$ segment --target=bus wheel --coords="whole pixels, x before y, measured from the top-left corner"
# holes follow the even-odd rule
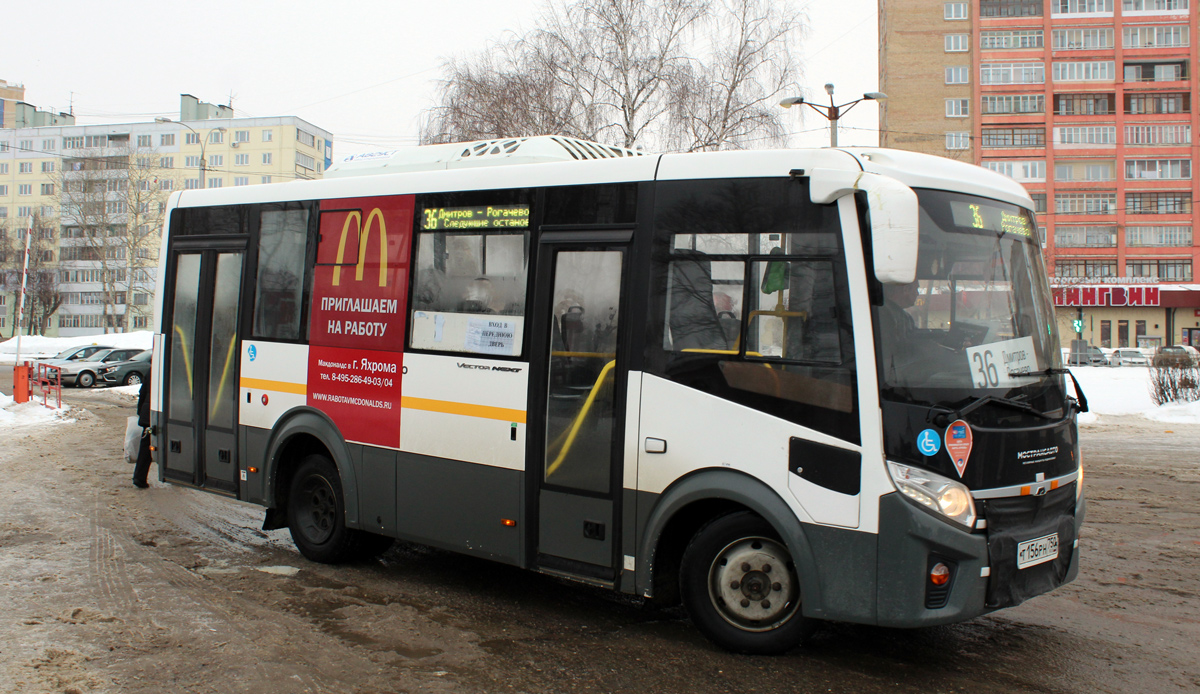
[[[682,598],[694,623],[713,643],[735,652],[751,654],[779,654],[800,645],[814,630],[816,622],[801,615],[799,578],[789,552],[769,523],[748,511],[721,516],[708,523],[691,540],[682,558],[680,583]]]
[[[343,492],[336,467],[330,459],[321,454],[311,454],[303,459],[293,478],[288,500],[288,522],[290,533],[296,546],[305,557],[319,563],[339,563],[357,557],[359,534],[346,526]]]

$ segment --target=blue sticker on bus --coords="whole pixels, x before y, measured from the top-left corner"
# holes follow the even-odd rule
[[[250,362],[256,360],[256,349],[254,345],[250,345],[248,348],[248,354]]]
[[[940,451],[941,445],[941,437],[937,431],[933,429],[926,429],[919,434],[917,438],[917,445],[918,449],[923,456],[930,457],[935,455]]]

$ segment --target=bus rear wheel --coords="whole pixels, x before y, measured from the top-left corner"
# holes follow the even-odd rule
[[[337,469],[332,460],[322,454],[310,454],[302,460],[293,478],[288,500],[288,526],[294,542],[302,555],[315,562],[333,564],[349,561],[361,556],[362,545],[360,532],[346,526],[344,497]]]
[[[799,577],[789,551],[768,522],[748,511],[717,517],[698,531],[684,551],[680,573],[680,585],[683,601],[696,627],[716,644],[734,652],[750,654],[780,654],[799,646],[815,630],[815,622],[801,614]]]

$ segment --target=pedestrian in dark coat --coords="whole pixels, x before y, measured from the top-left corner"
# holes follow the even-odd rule
[[[140,488],[147,488],[149,468],[152,461],[151,457],[149,428],[150,424],[150,378],[145,378],[142,382],[139,392],[137,408],[138,412],[138,425],[143,428],[143,434],[139,444],[139,448],[133,475],[133,486]]]

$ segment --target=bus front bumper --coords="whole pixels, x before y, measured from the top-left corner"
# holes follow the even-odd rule
[[[1079,568],[1078,532],[1085,512],[1082,497],[1065,512],[1060,509],[1074,499],[1074,484],[1068,490],[1072,499],[1058,499],[1059,510],[1050,509],[1036,516],[1023,516],[985,532],[967,532],[909,503],[896,492],[880,497],[877,591],[877,619],[880,626],[917,627],[959,622],[1009,606],[1074,580]],[[1056,533],[1061,539],[1058,559],[1017,569],[1016,542]],[[934,586],[930,579],[930,570],[940,562],[950,568],[950,579],[944,586]]]

